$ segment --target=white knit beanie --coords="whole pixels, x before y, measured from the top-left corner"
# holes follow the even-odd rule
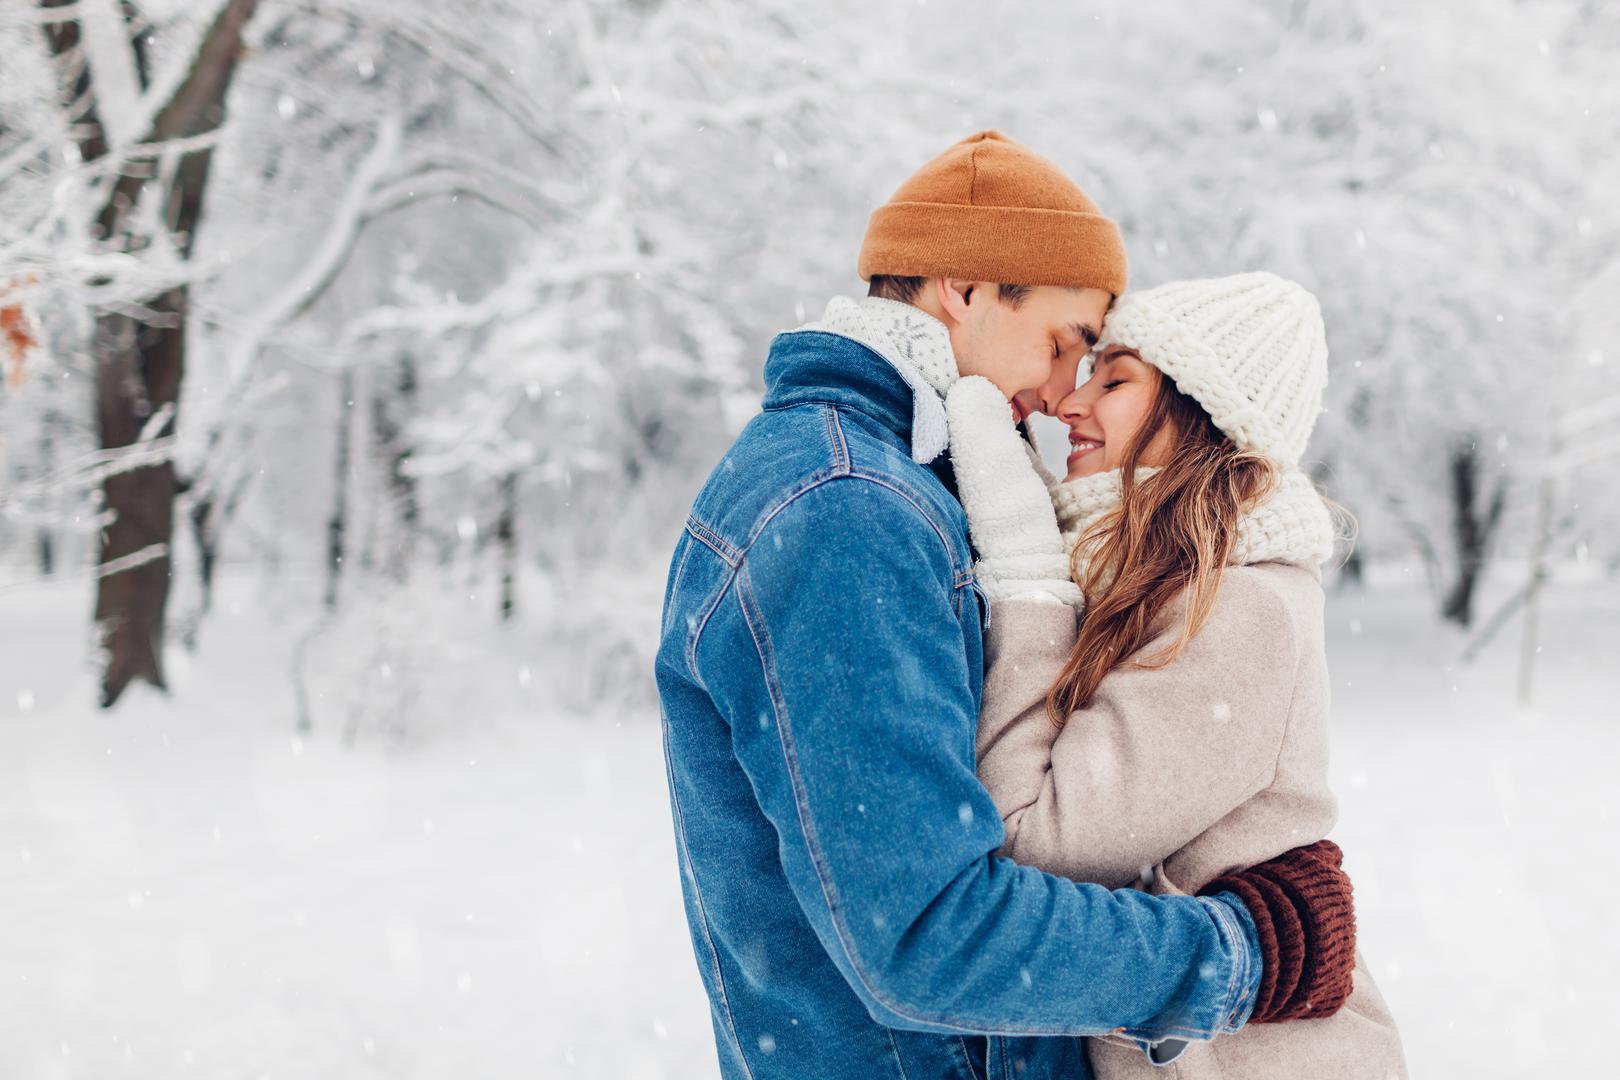
[[[1115,344],[1131,348],[1202,405],[1217,426],[1240,447],[1259,451],[1288,466],[1298,465],[1321,407],[1327,376],[1327,348],[1318,300],[1300,285],[1267,272],[1250,272],[1226,277],[1175,282],[1121,296],[1106,321],[1096,350]]]

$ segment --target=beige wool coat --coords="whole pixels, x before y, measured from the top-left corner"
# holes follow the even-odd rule
[[[1020,595],[994,601],[986,641],[986,679],[976,748],[979,772],[1005,821],[1005,855],[1053,873],[1118,888],[1150,881],[1153,892],[1194,894],[1215,877],[1325,838],[1336,819],[1336,801],[1327,784],[1329,683],[1323,636],[1323,595],[1317,570],[1280,561],[1225,568],[1210,617],[1177,657],[1160,670],[1122,665],[1105,676],[1092,702],[1057,728],[1045,714],[1045,698],[1076,642],[1079,622],[1071,606]],[[1332,1018],[1259,1025],[1193,1045],[1169,1066],[1153,1066],[1133,1042],[1116,1036],[1086,1040],[1094,1069],[1101,1080],[1227,1078],[1231,1080],[1382,1080],[1407,1077],[1399,1034],[1358,949],[1352,996]],[[1144,658],[1175,639],[1185,618],[1185,595],[1161,613]]]

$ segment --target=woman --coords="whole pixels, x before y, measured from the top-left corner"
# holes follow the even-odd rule
[[[1090,378],[1060,404],[1072,448],[1066,480],[1054,484],[1013,428],[1008,403],[985,379],[962,379],[948,396],[953,457],[990,607],[983,708],[977,746],[980,774],[1005,820],[1005,855],[1076,879],[1183,894],[1229,883],[1221,875],[1326,837],[1337,812],[1327,783],[1328,703],[1320,567],[1334,549],[1333,517],[1299,466],[1326,380],[1326,344],[1317,302],[1306,290],[1271,274],[1257,273],[1170,285],[1122,297],[1105,325]],[[1352,985],[1331,1001],[1287,1000],[1296,991],[1267,972],[1258,1003],[1287,1002],[1288,1023],[1261,1025],[1186,1049],[1173,1066],[1180,1077],[1404,1078],[1405,1065],[1393,1022],[1358,955]],[[1116,1037],[1090,1040],[1088,1052],[1099,1077],[1147,1076],[1155,1067],[1134,1041]]]

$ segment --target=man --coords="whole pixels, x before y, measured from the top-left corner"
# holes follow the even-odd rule
[[[671,564],[657,667],[676,840],[693,943],[711,1007],[725,1077],[940,1078],[1087,1076],[1077,1037],[1119,1029],[1154,1047],[1235,1030],[1248,1020],[1262,980],[1346,977],[1342,958],[1311,950],[1327,925],[1348,888],[1341,872],[1298,852],[1231,879],[1231,891],[1208,897],[1161,897],[1070,882],[997,857],[1003,826],[974,772],[974,734],[980,700],[983,614],[963,512],[955,497],[942,397],[961,374],[985,375],[1024,412],[1067,391],[1125,277],[1124,250],[1116,227],[1052,164],[992,131],[962,141],[922,168],[872,218],[859,263],[874,296],[832,301],[821,321],[773,341],[762,407],[698,495]]]

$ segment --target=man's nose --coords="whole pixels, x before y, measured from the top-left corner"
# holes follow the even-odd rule
[[[1040,410],[1047,415],[1055,417],[1059,415],[1058,410],[1064,398],[1074,391],[1078,363],[1060,360],[1054,365],[1051,377],[1037,391],[1037,396],[1040,402]]]

